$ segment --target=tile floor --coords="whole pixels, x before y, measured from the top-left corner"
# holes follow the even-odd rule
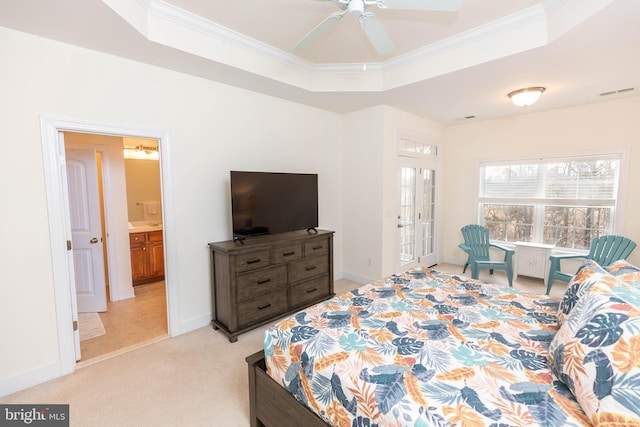
[[[78,365],[91,363],[112,356],[116,353],[124,352],[148,343],[163,339],[168,337],[165,285],[164,281],[135,286],[134,290],[136,297],[120,301],[113,302],[109,301],[107,305],[107,312],[99,314],[105,328],[106,334],[89,340],[81,341],[81,360]]]

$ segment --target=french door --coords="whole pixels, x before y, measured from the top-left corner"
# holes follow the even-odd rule
[[[399,272],[412,268],[435,265],[437,261],[436,242],[436,185],[437,165],[435,161],[430,159],[398,156],[398,182],[399,206],[397,219],[399,250]]]

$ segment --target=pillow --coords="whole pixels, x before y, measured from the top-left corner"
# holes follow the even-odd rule
[[[607,268],[608,272],[618,278],[618,280],[622,281],[628,284],[640,287],[640,268],[637,267],[629,263],[625,260],[620,260],[615,262]]]
[[[595,261],[588,260],[584,262],[570,281],[558,309],[558,326],[560,327],[573,308],[589,288],[596,283],[603,282],[615,283],[616,279],[606,271]]]
[[[624,285],[599,282],[591,285],[575,305],[552,340],[549,347],[549,357],[552,369],[558,378],[568,386],[591,421],[595,425],[640,425],[640,295],[640,291]]]

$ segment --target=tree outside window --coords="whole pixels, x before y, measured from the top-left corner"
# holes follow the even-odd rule
[[[596,157],[528,161],[508,163],[483,163],[480,168],[479,211],[480,220],[490,231],[491,239],[506,242],[537,242],[575,249],[588,249],[593,239],[601,235],[613,233],[621,154]]]

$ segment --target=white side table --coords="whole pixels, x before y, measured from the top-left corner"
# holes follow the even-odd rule
[[[523,242],[516,242],[514,274],[515,280],[520,275],[543,279],[545,286],[547,283],[550,264],[549,258],[551,251],[555,246],[554,245]]]

